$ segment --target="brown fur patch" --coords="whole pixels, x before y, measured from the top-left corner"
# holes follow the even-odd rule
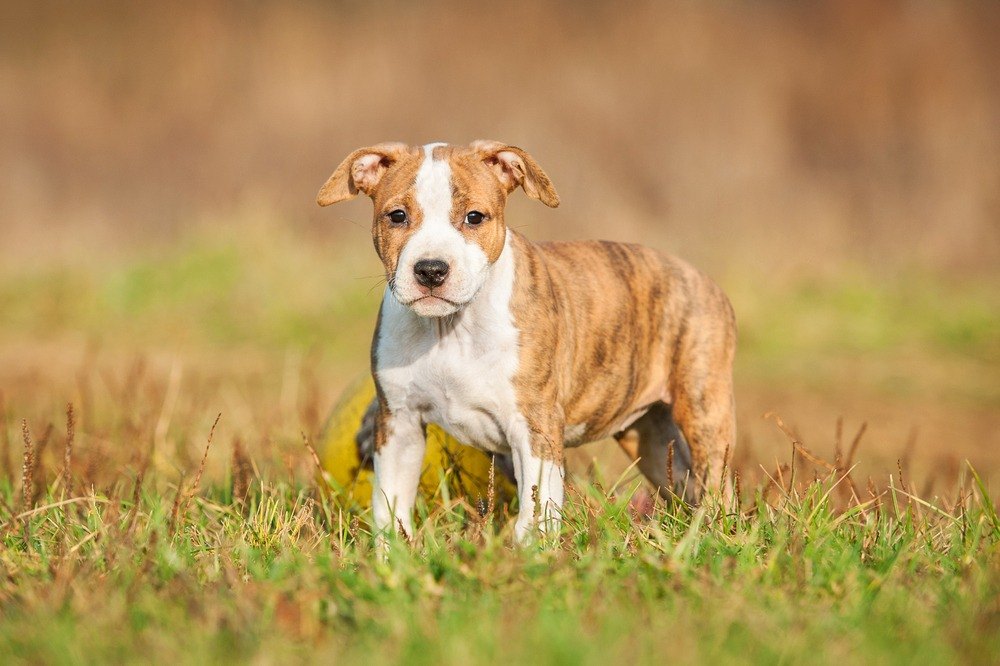
[[[377,253],[385,267],[387,280],[392,280],[395,273],[396,263],[406,242],[420,226],[423,220],[423,212],[416,203],[413,187],[417,172],[423,160],[422,152],[412,148],[406,158],[400,160],[389,169],[371,196],[373,204],[372,238]],[[400,226],[390,223],[389,214],[401,208],[407,215],[407,224]]]
[[[435,148],[434,158],[448,160],[451,167],[453,198],[453,224],[467,239],[480,245],[491,264],[495,262],[503,250],[506,232],[504,213],[507,197],[505,192],[499,187],[495,177],[478,154],[466,148],[448,146]],[[486,216],[484,222],[476,226],[468,225],[463,222],[470,211],[478,211]]]
[[[521,408],[534,432],[561,433],[566,425],[585,425],[584,442],[619,432],[626,421],[658,402],[675,404],[675,417],[691,444],[694,473],[710,484],[709,473],[721,472],[727,450],[733,445],[731,374],[736,329],[730,305],[716,285],[687,264],[640,246],[608,242],[532,243],[514,233],[516,281],[512,310],[522,337],[520,365],[515,381]],[[558,459],[562,448],[539,437],[536,455]]]

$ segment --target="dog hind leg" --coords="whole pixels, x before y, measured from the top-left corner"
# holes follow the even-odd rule
[[[694,497],[697,501],[705,493],[719,493],[725,502],[732,493],[729,465],[735,444],[736,430],[732,372],[733,350],[731,344],[722,347],[711,345],[691,349],[673,388],[673,416],[690,447]]]
[[[671,405],[659,402],[651,406],[648,412],[638,419],[625,430],[614,435],[620,446],[632,460],[638,460],[637,466],[662,497],[667,498],[673,494],[691,501],[695,498],[693,480],[691,476],[691,461],[690,448],[683,434],[672,417]]]

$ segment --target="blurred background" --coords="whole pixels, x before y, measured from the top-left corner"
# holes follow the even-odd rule
[[[683,256],[713,276],[731,295],[742,328],[737,378],[741,465],[750,470],[788,458],[789,443],[765,414],[773,411],[812,449],[828,457],[867,423],[859,457],[870,473],[898,472],[900,458],[919,475],[957,469],[967,458],[988,476],[1000,476],[1000,4],[993,2],[520,2],[504,3],[202,2],[4,2],[0,44],[0,406],[10,433],[24,417],[41,431],[73,400],[81,410],[83,446],[110,453],[151,438],[172,439],[181,451],[199,449],[216,412],[223,436],[252,442],[295,442],[300,428],[316,434],[341,388],[365,372],[382,268],[371,249],[367,199],[319,210],[315,192],[349,150],[385,140],[465,142],[494,137],[526,148],[548,170],[564,202],[554,212],[518,196],[509,203],[508,222],[533,238],[634,240]]]

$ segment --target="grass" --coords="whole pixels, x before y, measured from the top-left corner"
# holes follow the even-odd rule
[[[48,266],[5,276],[0,288],[0,306],[6,314],[0,334],[45,339],[73,333],[106,343],[215,349],[250,343],[260,347],[308,348],[322,342],[330,350],[363,348],[370,339],[370,322],[362,314],[376,310],[380,294],[377,263],[360,261],[356,255],[316,248],[290,234],[253,227],[193,234],[175,246],[154,249],[136,256],[100,264]]]
[[[1000,527],[990,488],[964,465],[915,478],[907,458],[868,481],[847,454],[829,466],[767,427],[794,459],[776,469],[759,445],[741,440],[736,463],[742,487],[740,506],[653,504],[635,478],[576,465],[561,533],[552,542],[519,549],[510,542],[512,504],[484,513],[479,502],[440,495],[422,500],[413,544],[396,543],[387,565],[374,557],[367,513],[322,488],[300,435],[317,436],[328,406],[364,366],[378,279],[345,277],[378,273],[373,259],[329,260],[334,248],[268,227],[194,235],[170,250],[83,266],[44,267],[0,280],[0,534],[0,652],[8,663],[174,662],[619,663],[627,661],[977,663],[1000,660]],[[871,373],[907,377],[950,421],[982,425],[999,398],[990,378],[997,361],[995,293],[916,277],[884,282],[859,275],[784,284],[772,300],[760,300],[759,291],[726,284],[741,314],[740,403],[769,403],[755,385],[785,386],[835,402],[861,389],[908,412],[921,402],[882,389]],[[839,368],[860,359],[865,371],[842,382]],[[802,423],[785,414],[787,436],[799,442]],[[967,452],[990,450],[985,440],[967,442]],[[742,415],[742,436],[760,426]],[[995,480],[996,466],[985,465],[982,476]],[[63,426],[67,400],[75,413]]]
[[[1000,524],[990,499],[968,474],[950,502],[917,500],[897,484],[857,502],[842,474],[801,484],[788,478],[745,492],[741,507],[669,505],[639,508],[633,491],[611,492],[595,481],[577,480],[569,494],[563,530],[551,543],[513,547],[505,505],[485,516],[460,499],[421,502],[419,528],[411,544],[395,541],[388,564],[375,558],[364,512],[352,511],[307,480],[267,475],[251,478],[244,498],[234,498],[232,484],[165,483],[154,474],[138,480],[127,473],[106,489],[65,497],[56,481],[30,507],[20,506],[15,483],[0,486],[5,508],[0,556],[6,574],[0,585],[0,651],[16,663],[306,661],[349,663],[614,663],[663,661],[795,663],[879,662],[890,663],[990,662],[1000,658]]]
[[[822,279],[814,277],[789,284],[781,295],[762,294],[759,288],[752,293],[740,294],[747,303],[747,313],[752,322],[747,343],[748,351],[773,358],[805,349],[822,349],[832,352],[878,353],[901,347],[925,347],[937,353],[968,357],[983,361],[1000,359],[1000,339],[996,332],[1000,319],[1000,306],[993,283],[948,286],[926,274],[916,273],[880,279],[859,270]]]
[[[969,458],[994,488],[1000,471],[1000,299],[996,215],[996,5],[884,7],[783,11],[770,4],[652,4],[624,13],[614,4],[463,7],[262,2],[185,8],[160,3],[108,13],[69,3],[9,3],[11,34],[0,39],[3,88],[0,274],[0,658],[4,663],[207,662],[593,663],[646,662],[990,663],[1000,661],[1000,564],[994,494],[962,461]],[[522,197],[511,201],[509,220],[533,237],[610,237],[671,247],[723,278],[742,327],[737,371],[739,507],[650,505],[631,477],[576,470],[563,530],[553,543],[515,549],[504,504],[488,515],[457,499],[425,499],[413,545],[396,544],[389,565],[373,558],[366,514],[321,491],[299,433],[315,436],[338,390],[363,372],[379,290],[364,201],[323,212],[312,204],[315,190],[348,149],[386,139],[466,141],[486,134],[529,147],[555,180],[564,204],[543,214]],[[868,423],[864,465],[808,466],[801,450],[777,470],[771,461],[791,448],[762,412],[780,411],[796,441]],[[421,36],[400,49],[370,47],[387,24]],[[506,48],[470,49],[457,35],[475,33],[488,24]],[[469,92],[482,88],[507,91],[482,105]],[[68,400],[77,408],[69,429],[61,425]]]
[[[882,278],[861,270],[842,270],[835,275],[790,281],[769,292],[758,285],[735,281],[730,290],[741,319],[740,369],[751,377],[779,383],[798,378],[834,394],[839,386],[862,378],[865,388],[876,387],[881,394],[933,395],[937,399],[992,406],[1000,404],[1000,305],[995,278],[951,284],[929,274],[917,272]]]
[[[158,248],[100,266],[52,266],[5,276],[0,285],[0,308],[5,312],[4,334],[46,336],[69,330],[108,340],[113,334],[146,344],[162,345],[179,339],[195,346],[224,347],[236,344],[307,348],[322,341],[328,349],[365,353],[373,314],[381,295],[381,265],[367,246],[354,253],[336,245],[307,240],[272,223],[223,227],[194,233],[168,249]],[[996,364],[1000,359],[1000,302],[995,275],[948,284],[931,274],[913,271],[889,278],[859,268],[768,284],[766,289],[740,275],[721,280],[736,304],[741,324],[741,357],[754,372],[775,373],[805,354],[844,356],[861,354],[914,353]]]

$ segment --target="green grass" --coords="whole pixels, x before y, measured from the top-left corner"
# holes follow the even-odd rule
[[[368,247],[353,250],[304,240],[288,229],[270,223],[200,231],[167,248],[132,255],[96,266],[62,266],[0,276],[0,341],[61,342],[68,334],[114,348],[206,352],[244,348],[282,355],[290,350],[321,351],[327,361],[354,374],[365,368],[372,328],[382,289],[381,265]],[[855,381],[873,396],[982,408],[1000,406],[1000,292],[995,275],[951,283],[930,274],[912,273],[887,278],[845,268],[834,274],[769,283],[760,276],[743,275],[722,281],[735,304],[740,328],[737,379],[757,384],[806,386],[833,394]]]
[[[593,484],[581,483],[571,492],[562,533],[550,543],[513,547],[502,509],[487,520],[460,501],[420,504],[421,522],[412,545],[395,541],[388,564],[375,558],[364,515],[345,511],[309,484],[277,481],[255,484],[247,505],[233,503],[230,488],[214,486],[197,495],[172,518],[176,489],[146,481],[134,505],[131,485],[122,481],[111,491],[59,506],[57,490],[23,521],[4,520],[1,557],[6,576],[0,584],[0,651],[18,663],[152,662],[163,663],[330,661],[337,663],[467,664],[472,663],[598,664],[639,662],[786,663],[986,663],[1000,658],[1000,529],[993,504],[970,483],[960,504],[936,509],[891,490],[861,506],[837,501],[843,488],[828,480],[745,502],[741,512],[659,506],[650,518],[634,518],[626,496],[610,496]],[[9,483],[2,491],[8,507],[17,503]]]
[[[748,347],[762,354],[778,356],[804,348],[817,348],[843,352],[881,352],[902,346],[922,346],[939,353],[964,355],[983,360],[1000,358],[1000,339],[996,330],[1000,322],[1000,307],[994,285],[953,285],[950,289],[925,275],[902,276],[889,280],[879,280],[872,276],[859,273],[825,280],[811,279],[794,284],[787,291],[751,307],[755,324],[749,331]],[[789,336],[789,327],[795,335]]]
[[[309,243],[282,228],[252,226],[199,232],[172,247],[93,267],[54,267],[5,276],[0,285],[0,307],[5,315],[3,332],[40,335],[73,329],[94,336],[121,335],[144,343],[165,343],[180,338],[197,344],[221,347],[237,343],[307,347],[323,340],[330,347],[365,345],[381,293],[381,265],[367,247],[352,251]],[[1000,362],[1000,298],[995,276],[951,284],[926,273],[903,274],[889,279],[861,270],[843,270],[835,275],[762,284],[758,276],[737,276],[725,285],[735,304],[740,323],[741,355],[769,367],[795,361],[801,354],[858,355],[903,352],[920,355],[945,355],[994,364]]]
[[[242,662],[611,664],[635,662],[792,663],[980,663],[1000,661],[1000,527],[989,493],[967,471],[961,481],[940,470],[930,480],[955,484],[941,500],[915,501],[894,481],[874,499],[861,484],[862,505],[845,497],[846,481],[812,480],[806,468],[779,492],[753,460],[743,459],[744,497],[740,510],[659,505],[650,517],[633,517],[627,492],[610,493],[590,478],[576,478],[557,540],[520,549],[511,544],[507,505],[486,519],[460,500],[423,502],[413,545],[396,543],[388,564],[374,557],[366,513],[346,509],[316,488],[298,433],[316,434],[336,391],[364,368],[378,294],[378,264],[366,251],[349,254],[275,229],[250,227],[243,233],[203,233],[167,250],[81,267],[42,268],[0,278],[0,342],[10,345],[0,369],[0,649],[4,663]],[[860,273],[763,287],[751,279],[727,286],[740,317],[739,402],[752,388],[788,385],[836,401],[860,391],[907,412],[934,408],[952,424],[982,418],[1000,399],[996,379],[1000,348],[997,290],[913,276],[885,282]],[[78,406],[71,503],[53,481],[62,465],[60,420],[67,400]],[[17,454],[21,418],[26,418],[40,448],[34,477],[40,496],[22,501]],[[233,502],[228,441],[240,441],[254,464],[248,502]],[[191,482],[204,450],[203,434],[219,411],[224,414],[198,491]],[[97,351],[61,354],[63,341],[90,340]],[[136,495],[136,470],[148,462],[149,470]],[[191,497],[174,509],[178,482]],[[991,442],[975,440],[962,451],[986,450]]]
[[[172,247],[105,263],[99,266],[58,266],[4,276],[0,284],[0,308],[6,315],[0,332],[7,337],[53,338],[71,332],[116,345],[125,341],[132,346],[183,346],[200,349],[221,349],[241,344],[283,350],[289,347],[305,349],[321,344],[334,353],[342,349],[345,357],[364,355],[381,294],[379,265],[366,254],[326,251],[283,232],[267,233],[252,226],[244,230],[199,233]]]
[[[740,345],[737,357],[738,376],[779,385],[790,380],[834,395],[850,384],[872,394],[896,399],[916,398],[948,404],[1000,406],[1000,288],[994,275],[977,280],[951,281],[925,273],[902,274],[887,278],[860,271],[843,270],[832,276],[808,278],[770,286],[759,281],[735,280],[729,291],[740,321]]]

